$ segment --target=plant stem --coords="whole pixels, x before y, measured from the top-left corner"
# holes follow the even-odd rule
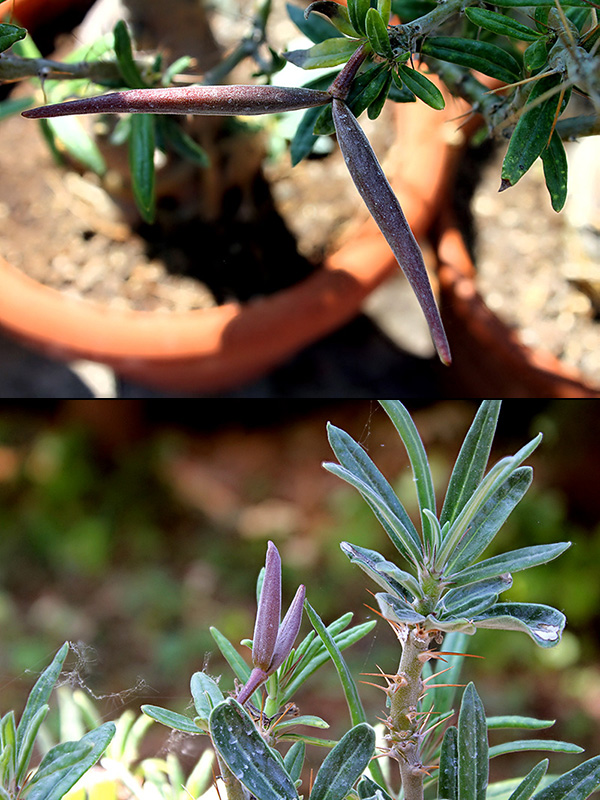
[[[123,79],[116,63],[111,61],[97,61],[70,63],[60,62],[43,58],[26,58],[2,53],[0,57],[0,82],[10,82],[27,78],[42,78],[50,80],[62,80],[87,79],[100,85],[117,86],[123,86]],[[143,70],[147,69],[149,62],[139,61],[138,66]]]
[[[392,742],[391,753],[399,762],[404,800],[423,800],[423,781],[424,773],[421,761],[420,748],[422,737],[417,716],[418,702],[424,688],[421,676],[423,661],[418,657],[429,648],[430,635],[420,630],[417,626],[405,626],[401,640],[402,652],[396,683],[391,689],[390,704],[390,713],[388,723]]]

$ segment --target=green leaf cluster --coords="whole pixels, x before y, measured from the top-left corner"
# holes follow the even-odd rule
[[[382,401],[382,405],[395,426],[406,448],[413,473],[420,513],[420,532],[416,528],[395,492],[363,449],[346,432],[329,425],[329,441],[340,464],[327,463],[325,468],[355,487],[366,501],[409,568],[403,569],[372,550],[344,542],[341,547],[348,557],[374,579],[384,591],[376,595],[382,615],[394,623],[420,625],[426,630],[459,631],[472,634],[478,627],[525,631],[541,648],[557,645],[565,623],[565,616],[556,609],[540,604],[499,602],[499,596],[512,585],[511,573],[533,567],[555,558],[570,546],[569,542],[525,547],[483,560],[479,560],[532,482],[532,469],[521,465],[540,443],[539,435],[512,456],[506,456],[485,473],[500,408],[500,401],[484,401],[479,409],[455,463],[441,511],[438,517],[432,476],[423,444],[406,408],[397,401]]]
[[[16,796],[30,800],[60,800],[73,786],[99,759],[115,735],[115,725],[110,721],[85,734],[77,741],[68,741],[57,744],[48,751],[35,771],[30,772],[30,762],[40,729],[49,709],[48,701],[62,670],[63,665],[70,647],[66,642],[56,654],[52,662],[42,673],[33,687],[18,725],[13,711],[7,712],[0,721],[0,799],[7,800]]]

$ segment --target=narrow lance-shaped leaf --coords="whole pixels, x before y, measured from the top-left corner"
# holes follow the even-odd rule
[[[515,470],[487,499],[470,521],[469,525],[448,561],[448,572],[458,571],[469,566],[479,557],[495,537],[510,514],[522,498],[531,484],[533,473],[531,467],[520,467]]]
[[[375,734],[373,728],[365,723],[360,723],[347,732],[325,759],[318,773],[310,795],[310,800],[343,800],[369,763],[374,753],[375,741]]]
[[[542,153],[542,161],[545,180],[550,196],[553,210],[557,212],[561,211],[566,201],[568,184],[568,164],[565,149],[559,134],[554,130],[552,136],[548,145]]]
[[[252,115],[277,113],[327,104],[331,101],[331,95],[325,92],[299,87],[295,88],[253,85],[235,85],[231,86],[199,86],[147,89],[135,89],[30,109],[21,114],[29,118],[39,118],[77,114],[100,113],[142,113],[165,114],[224,115]]]
[[[600,755],[586,761],[558,778],[535,795],[533,800],[584,800],[592,794],[600,785]]]
[[[488,778],[488,743],[484,709],[473,683],[469,683],[463,694],[458,724],[458,800],[485,800]]]
[[[510,753],[532,751],[541,751],[562,752],[574,754],[582,752],[584,748],[578,746],[571,743],[556,740],[542,739],[530,739],[526,740],[516,740],[499,744],[489,748],[489,759]]]
[[[376,8],[369,8],[366,14],[365,21],[365,30],[370,43],[376,53],[385,58],[393,58],[393,53],[386,25],[383,21],[381,16]]]
[[[142,713],[159,723],[164,725],[169,728],[191,734],[199,734],[202,732],[192,719],[183,715],[158,706],[147,704],[143,704],[141,708]]]
[[[356,563],[368,575],[383,588],[411,601],[413,596],[421,597],[421,591],[417,580],[410,574],[401,570],[376,551],[343,542],[339,546],[352,563]]]
[[[470,21],[477,25],[498,35],[503,35],[525,41],[535,41],[543,34],[503,14],[486,9],[473,7],[465,8],[465,14]]]
[[[314,45],[306,50],[289,51],[283,54],[286,60],[303,69],[310,69],[332,67],[345,63],[360,45],[360,40],[334,37]],[[310,105],[324,105],[316,102]]]
[[[154,162],[155,140],[155,119],[150,115],[136,115],[132,120],[129,141],[129,160],[132,182],[132,187],[136,204],[144,220],[148,223],[153,223],[155,214],[155,171]]]
[[[304,12],[304,18],[307,19],[312,12],[316,12],[327,17],[335,27],[338,30],[344,35],[356,38],[360,35],[354,28],[350,21],[348,11],[346,7],[332,0],[315,0],[308,5]]]
[[[445,800],[458,800],[458,729],[454,726],[450,726],[445,732],[440,753],[438,795]]]
[[[500,410],[501,401],[488,400],[482,402],[465,438],[453,469],[440,516],[440,522],[442,526],[447,522],[452,524],[477,486],[483,478],[488,460]]]
[[[28,697],[28,699],[17,729],[17,748],[20,748],[24,739],[27,735],[27,730],[38,713],[39,709],[47,704],[48,700],[53,689],[60,674],[69,649],[69,645],[66,641],[56,654],[51,664],[45,669],[36,682]]]
[[[520,78],[520,68],[518,62],[506,51],[496,45],[486,42],[468,39],[441,36],[425,39],[421,46],[421,52],[426,55],[475,69],[499,80],[511,83]]]
[[[297,793],[291,778],[280,760],[262,738],[249,716],[240,704],[232,698],[228,698],[217,706],[212,712],[209,720],[211,735],[214,745],[235,777],[259,800],[297,800]]]
[[[398,74],[405,86],[427,105],[439,111],[445,107],[445,102],[442,94],[436,85],[422,73],[416,70],[401,64],[398,67]]]
[[[114,48],[118,66],[126,85],[132,88],[144,88],[145,84],[133,57],[131,39],[124,21],[120,19],[115,26],[114,31]]]
[[[512,134],[503,163],[501,191],[516,184],[520,178],[524,175],[548,144],[561,96],[558,88],[561,82],[561,75],[548,75],[536,81],[529,95],[527,105],[522,113]],[[547,92],[557,91],[546,98]]]
[[[453,586],[462,586],[509,572],[510,573],[527,569],[549,562],[563,553],[571,545],[570,541],[544,545],[536,545],[518,549],[486,559],[459,572],[447,576],[448,583]]]
[[[508,800],[528,800],[533,794],[547,770],[549,763],[548,759],[544,759],[535,766],[525,777],[512,793]]]
[[[392,542],[403,555],[414,562],[419,564],[422,547],[419,535],[403,505],[390,485],[362,447],[345,432],[329,423],[327,427],[328,438],[333,451],[341,464],[350,471],[355,473],[377,493],[392,511],[400,526],[396,524],[387,527],[386,522],[374,508],[376,514],[384,526]],[[324,464],[325,469],[330,469],[330,465]]]
[[[367,207],[391,248],[415,293],[428,323],[435,346],[443,363],[450,364],[451,358],[449,346],[420,250],[397,199],[379,164],[368,140],[351,111],[341,100],[333,99],[333,116],[338,140],[346,165],[357,188]]]
[[[474,618],[473,623],[479,628],[514,630],[524,631],[540,646],[545,648],[554,646],[559,643],[566,621],[564,614],[554,608],[540,604],[516,603],[499,603],[480,616]]]
[[[379,402],[386,412],[400,435],[407,451],[412,468],[421,516],[421,521],[424,539],[428,552],[432,553],[434,541],[433,528],[430,520],[424,512],[427,508],[434,516],[436,512],[436,503],[432,476],[426,452],[417,429],[406,407],[399,401],[382,401]]]

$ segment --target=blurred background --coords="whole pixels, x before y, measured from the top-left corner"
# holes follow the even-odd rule
[[[329,419],[360,442],[396,489],[412,516],[416,510],[414,488],[405,452],[387,416],[374,401],[282,402],[207,401],[170,404],[137,400],[110,402],[69,400],[30,404],[0,402],[0,676],[2,713],[14,707],[18,714],[36,676],[64,640],[80,643],[80,663],[71,662],[75,680],[94,696],[107,719],[146,702],[184,711],[189,701],[189,675],[205,666],[226,691],[234,685],[207,629],[214,624],[234,643],[253,634],[256,581],[269,537],[277,544],[283,559],[284,603],[288,603],[300,582],[307,584],[307,597],[326,622],[351,609],[356,623],[371,618],[373,583],[339,551],[341,539],[376,549],[395,560],[394,549],[358,494],[320,467],[331,455],[324,426]],[[514,451],[541,430],[545,440],[529,461],[535,469],[533,485],[485,556],[524,545],[570,540],[574,546],[550,565],[517,574],[506,599],[548,603],[566,612],[569,623],[560,646],[543,651],[522,633],[480,631],[469,648],[486,659],[468,659],[463,677],[477,681],[488,714],[517,713],[558,720],[546,735],[585,745],[588,757],[600,751],[599,578],[600,556],[600,428],[596,401],[506,401],[503,406],[491,462]],[[408,403],[428,451],[440,503],[455,457],[477,406],[471,402]],[[325,666],[297,699],[302,713],[316,713],[330,721],[335,736],[349,721],[334,670]],[[393,632],[382,621],[371,634],[346,653],[354,673],[395,670],[400,652]],[[364,702],[372,718],[382,713],[382,694],[364,685]],[[168,744],[191,761],[198,752],[196,743]],[[169,732],[154,725],[150,747],[162,747]],[[579,757],[554,755],[551,764],[571,768]],[[498,778],[510,764],[505,757],[491,762]],[[521,763],[528,770],[539,758],[527,754]]]

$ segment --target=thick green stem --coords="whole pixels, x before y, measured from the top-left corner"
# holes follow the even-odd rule
[[[391,691],[389,725],[392,742],[391,753],[398,759],[401,775],[404,800],[423,800],[423,778],[425,774],[421,760],[420,747],[422,738],[417,712],[418,702],[424,688],[421,676],[424,662],[418,657],[428,649],[430,640],[428,633],[422,631],[416,626],[406,626],[406,636],[402,638],[402,655],[396,680],[396,684]]]

